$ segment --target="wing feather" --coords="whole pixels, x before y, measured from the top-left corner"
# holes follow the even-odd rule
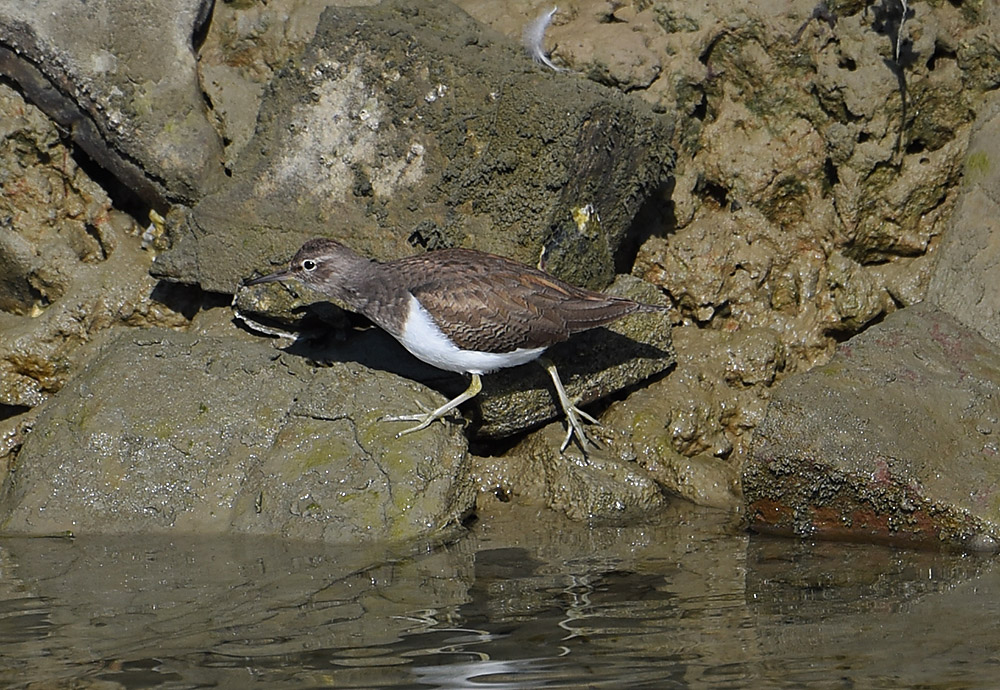
[[[384,268],[398,280],[410,285],[410,292],[421,302],[444,333],[463,349],[501,353],[523,348],[543,347],[565,340],[575,333],[611,322],[626,315],[649,307],[628,299],[610,296],[570,285],[544,272],[500,257],[471,250],[450,249],[431,252],[383,264]]]

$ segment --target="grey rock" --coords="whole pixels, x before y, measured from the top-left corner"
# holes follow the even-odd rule
[[[982,549],[1000,544],[1000,514],[996,494],[1000,481],[1000,354],[988,341],[927,303],[900,310],[840,347],[831,363],[785,380],[776,390],[764,422],[758,427],[743,472],[743,487],[749,523],[757,529],[787,534]]]
[[[969,143],[962,192],[951,220],[951,228],[942,243],[926,297],[968,327],[974,329],[996,344],[1000,344],[1000,292],[996,289],[1000,281],[1000,263],[996,260],[1000,253],[1000,98],[994,93],[981,111]]]
[[[615,274],[615,262],[639,207],[668,180],[673,160],[668,141],[672,122],[616,91],[588,81],[578,75],[545,73],[525,57],[518,45],[481,25],[449,3],[398,1],[367,8],[327,8],[306,51],[277,74],[264,96],[254,137],[235,164],[231,181],[170,222],[171,249],[158,258],[153,271],[166,279],[197,284],[209,291],[232,292],[241,278],[286,259],[310,236],[334,236],[361,252],[382,259],[395,258],[421,247],[466,246],[502,254],[533,265],[546,247],[548,268],[556,275],[580,285],[603,288]]]
[[[0,509],[3,532],[25,534],[171,532],[215,533],[242,532],[338,542],[402,540],[430,534],[460,519],[475,500],[465,443],[457,428],[440,425],[432,432],[396,440],[393,426],[381,421],[387,399],[438,405],[442,400],[419,386],[348,363],[315,369],[303,359],[275,352],[271,347],[234,337],[208,337],[154,330],[123,335],[103,349],[103,353],[44,407],[5,484]]]
[[[67,0],[0,1],[0,72],[15,80],[31,100],[72,135],[74,142],[148,203],[164,208],[169,200],[192,200],[223,175],[221,141],[209,122],[198,82],[192,36],[206,20],[213,4],[210,0],[175,0],[151,3],[140,0],[93,0],[83,3]]]

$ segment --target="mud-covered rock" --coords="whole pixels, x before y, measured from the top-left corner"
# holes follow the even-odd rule
[[[613,404],[601,418],[603,426],[616,432],[612,437],[620,458],[627,458],[643,467],[665,491],[702,505],[738,510],[742,504],[739,473],[743,450],[766,407],[767,388],[784,369],[784,351],[778,335],[766,329],[748,329],[731,332],[680,328],[674,330],[677,364],[669,375]]]
[[[640,465],[617,455],[614,447],[601,440],[601,448],[589,447],[586,456],[575,445],[563,453],[558,450],[566,433],[563,424],[553,423],[528,437],[501,458],[475,458],[477,481],[482,492],[495,494],[505,500],[515,499],[519,502],[539,504],[561,512],[576,520],[640,520],[649,518],[668,503],[667,496],[651,475]],[[598,440],[609,435],[592,429],[588,432]]]
[[[544,250],[549,271],[576,284],[601,288],[610,282],[641,204],[666,184],[672,164],[670,119],[617,92],[570,73],[544,73],[511,42],[447,3],[384,2],[374,8],[327,8],[306,51],[277,73],[265,92],[254,136],[234,165],[232,180],[170,223],[171,250],[157,258],[157,275],[219,292],[232,292],[240,279],[289,257],[308,236],[334,236],[366,254],[385,260],[426,248],[463,245],[504,255],[534,265]]]
[[[1000,430],[1000,354],[988,341],[928,304],[903,309],[841,346],[831,363],[786,380],[776,390],[764,421],[758,428],[743,473],[743,487],[750,525],[757,529],[785,534],[996,550],[1000,544],[998,434]]]
[[[171,290],[161,290],[154,296],[156,281],[147,275],[152,257],[140,248],[139,228],[131,217],[115,209],[105,190],[86,174],[62,139],[56,126],[12,89],[0,83],[0,219],[5,226],[0,232],[0,404],[16,410],[33,407],[53,395],[89,356],[91,343],[101,339],[108,328],[125,325],[177,326],[187,322],[180,312],[184,299],[170,300]]]
[[[662,210],[661,229],[640,251],[634,273],[666,289],[686,323],[731,330],[753,326],[773,329],[786,347],[789,372],[827,361],[837,343],[872,324],[898,306],[919,303],[928,288],[933,249],[945,231],[956,199],[970,130],[985,95],[996,87],[1000,64],[997,36],[1000,8],[997,4],[912,3],[903,31],[904,59],[894,60],[895,35],[868,2],[839,3],[746,1],[608,3],[602,0],[588,0],[559,8],[546,35],[545,46],[557,63],[623,90],[663,111],[677,114],[674,145],[679,154],[668,208]],[[535,3],[458,0],[464,10],[513,38],[540,12]]]
[[[421,434],[396,439],[396,427],[381,420],[391,400],[437,406],[442,400],[419,386],[348,363],[316,369],[304,360],[240,338],[200,336],[153,330],[126,334],[113,342],[42,410],[5,483],[0,510],[4,532],[25,534],[166,532],[189,533],[243,532],[336,542],[403,540],[431,533],[461,518],[475,500],[465,443],[457,428],[442,424]]]

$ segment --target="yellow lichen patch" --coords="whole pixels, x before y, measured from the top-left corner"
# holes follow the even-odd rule
[[[966,172],[970,180],[975,180],[986,175],[989,171],[991,166],[988,154],[982,151],[978,151],[969,155],[966,161]]]

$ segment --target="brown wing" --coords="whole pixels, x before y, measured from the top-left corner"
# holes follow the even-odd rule
[[[614,297],[572,286],[541,271],[500,257],[470,250],[450,249],[409,257],[383,265],[391,271],[405,271],[412,292],[430,313],[441,330],[461,348],[489,352],[507,352],[522,348],[544,347],[565,340],[572,334],[608,323],[635,311],[644,310],[645,306],[627,299]]]

